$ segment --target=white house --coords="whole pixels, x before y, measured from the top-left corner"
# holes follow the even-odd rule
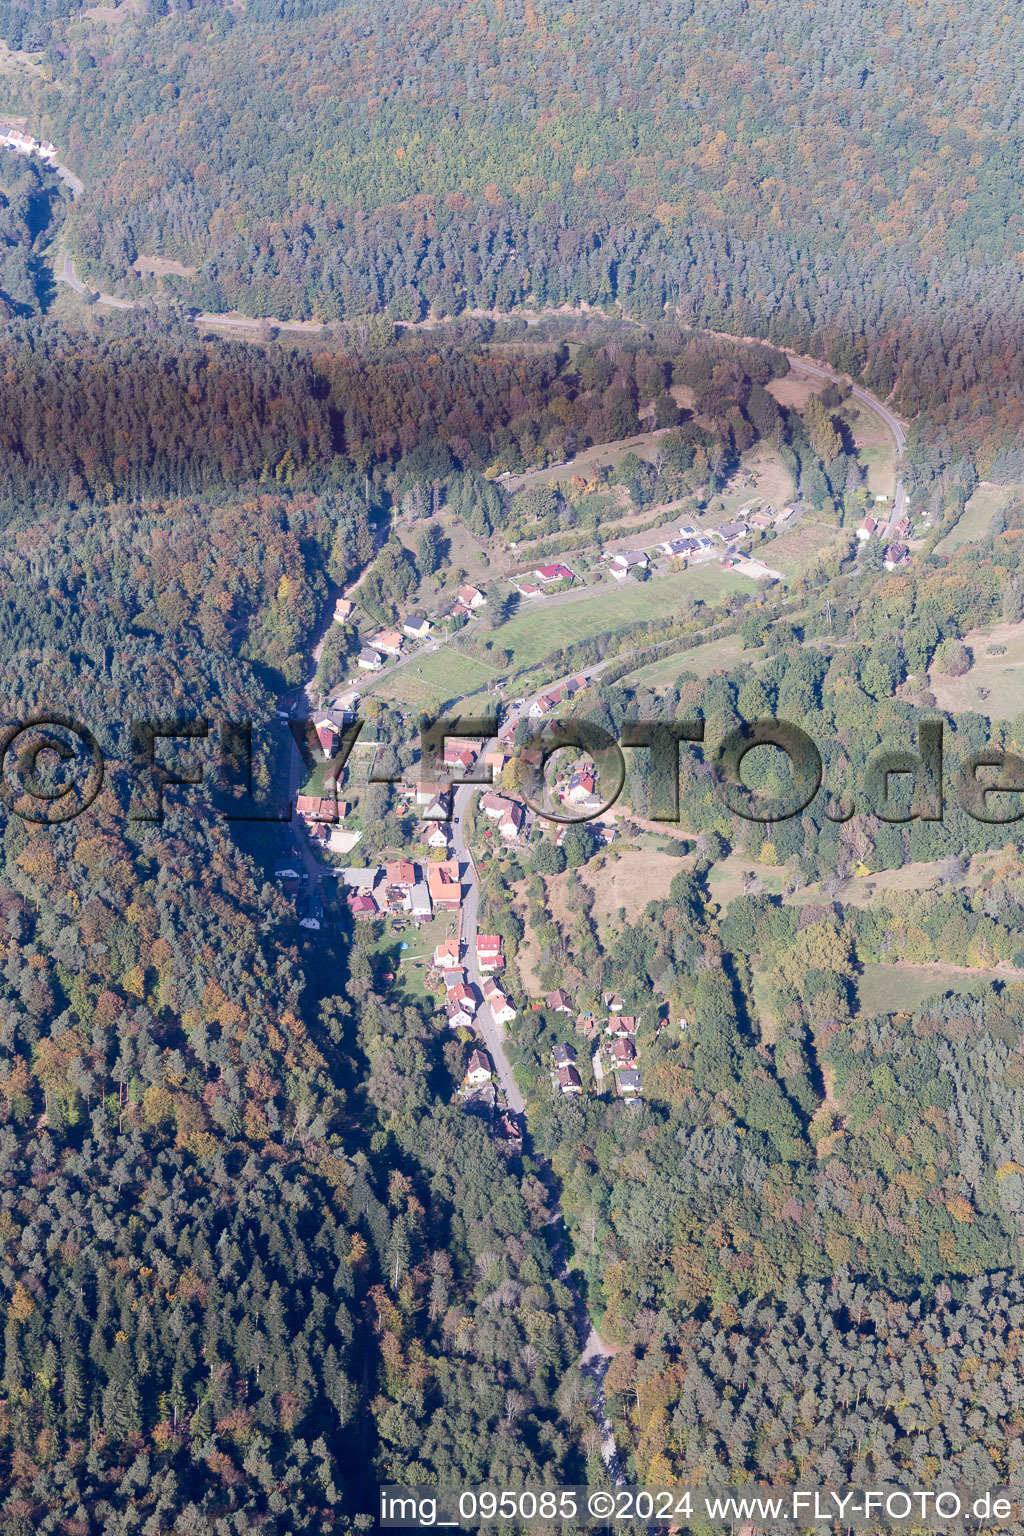
[[[633,570],[646,569],[649,565],[648,557],[643,551],[623,551],[613,555],[609,563],[609,571],[614,580],[624,580]]]
[[[481,1085],[489,1081],[492,1075],[490,1061],[486,1054],[476,1048],[470,1055],[464,1082],[471,1086]]]

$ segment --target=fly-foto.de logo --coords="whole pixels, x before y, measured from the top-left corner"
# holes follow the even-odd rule
[[[414,778],[419,798],[427,790],[435,819],[450,820],[459,789],[493,783],[496,755],[515,794],[538,817],[560,823],[594,820],[616,803],[628,782],[628,753],[639,763],[648,819],[672,822],[681,818],[681,753],[695,753],[723,808],[742,820],[767,824],[785,821],[809,811],[837,823],[862,813],[890,823],[942,820],[950,803],[977,822],[1009,826],[1024,818],[1024,757],[994,744],[945,764],[943,720],[924,719],[909,745],[879,748],[868,758],[856,787],[828,785],[819,746],[803,728],[775,717],[735,725],[707,738],[703,718],[627,721],[617,735],[587,720],[521,723],[514,735],[502,734],[495,716],[422,718],[415,768],[401,771],[382,768],[374,752],[366,782],[400,784]],[[84,813],[110,782],[130,821],[161,824],[167,792],[203,786],[215,812],[232,821],[289,822],[295,810],[294,790],[303,772],[324,764],[321,820],[337,820],[338,787],[366,721],[291,720],[283,727],[236,720],[158,719],[132,721],[120,727],[121,747],[103,752],[96,731],[61,710],[44,710],[9,724],[0,733],[0,800],[8,811],[28,821],[57,825]],[[588,791],[581,801],[558,791],[553,766],[560,753],[573,754]],[[451,753],[449,742],[473,742],[474,751]]]

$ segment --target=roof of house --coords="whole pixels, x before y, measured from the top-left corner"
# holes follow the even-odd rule
[[[477,952],[489,952],[500,953],[502,946],[502,939],[500,935],[496,935],[482,934],[478,933],[476,939],[476,946]]]
[[[576,1052],[573,1046],[563,1043],[557,1043],[553,1049],[553,1057],[556,1063],[560,1066],[575,1063],[577,1059]]]
[[[557,1080],[561,1089],[582,1087],[582,1081],[576,1067],[572,1065],[567,1065],[560,1068],[557,1075]]]
[[[617,1071],[615,1077],[620,1091],[631,1091],[640,1092],[642,1088],[642,1075],[639,1070],[631,1068]]]
[[[488,1075],[491,1071],[491,1064],[487,1055],[482,1051],[478,1049],[474,1049],[470,1054],[467,1067],[467,1072],[473,1072],[479,1070],[487,1071]]]
[[[637,550],[616,552],[612,557],[612,563],[631,567],[637,565],[644,565],[648,563],[648,556],[643,551]]]
[[[427,866],[427,880],[431,895],[435,901],[439,899],[449,899],[462,893],[457,860],[448,860]]]
[[[467,606],[471,606],[474,601],[484,596],[481,590],[471,585],[465,585],[458,591],[458,600]]]
[[[535,570],[534,574],[540,581],[549,583],[567,579],[576,579],[574,574],[566,565],[559,563],[543,565]]]
[[[635,1058],[635,1052],[632,1042],[628,1039],[614,1039],[612,1046],[612,1055],[619,1064],[630,1064]]]
[[[378,633],[372,637],[372,644],[384,648],[401,649],[403,642],[402,636],[398,631],[392,630]]]
[[[347,868],[342,871],[342,881],[349,887],[362,891],[371,891],[382,873],[380,867],[368,867],[366,868]]]
[[[399,886],[412,886],[416,880],[416,873],[414,864],[410,861],[404,860],[388,861],[385,866],[385,876],[388,884]]]
[[[372,896],[367,894],[353,894],[349,899],[349,906],[352,913],[357,916],[368,915],[376,913],[378,909],[377,904]]]
[[[363,647],[359,654],[358,660],[362,662],[380,664],[381,659],[378,652],[369,647]]]
[[[555,991],[547,995],[545,999],[547,1007],[554,1010],[571,1012],[571,1001],[568,994],[562,989],[556,989]]]

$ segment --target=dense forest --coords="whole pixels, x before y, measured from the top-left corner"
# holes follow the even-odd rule
[[[90,189],[72,213],[73,246],[98,281],[142,286],[130,269],[140,253],[177,259],[195,275],[167,280],[205,309],[329,320],[387,310],[403,321],[434,313],[566,304],[615,305],[649,321],[668,307],[693,324],[757,334],[830,359],[934,422],[930,459],[936,472],[973,453],[987,473],[1015,461],[1022,308],[1019,158],[1012,148],[1021,84],[1015,29],[1001,0],[971,8],[969,49],[964,49],[961,11],[934,0],[897,12],[868,0],[820,3],[809,9],[702,0],[664,0],[630,10],[599,0],[575,11],[553,0],[495,0],[453,8],[342,4],[160,9],[117,26],[51,20],[45,77],[12,87],[20,106],[57,142]]]

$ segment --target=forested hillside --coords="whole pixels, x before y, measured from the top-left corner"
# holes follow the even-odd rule
[[[338,931],[312,944],[269,875],[283,830],[272,826],[245,838],[218,811],[216,759],[201,741],[187,746],[208,764],[203,786],[168,794],[163,826],[132,819],[141,795],[127,728],[133,719],[268,718],[284,679],[297,680],[330,569],[341,578],[366,558],[365,506],[278,488],[215,498],[122,504],[97,518],[72,511],[10,517],[0,540],[5,721],[58,705],[95,729],[108,759],[105,784],[86,816],[53,827],[6,814],[0,860],[3,972],[0,1012],[0,1277],[6,1312],[0,1367],[0,1508],[6,1530],[348,1530],[374,1501],[378,1477],[575,1481],[583,1466],[573,1414],[577,1335],[546,1233],[547,1195],[529,1165],[509,1168],[485,1128],[447,1108],[453,1084],[426,1012],[387,987],[381,962]],[[276,768],[272,756],[257,766],[265,785]]]
[[[832,359],[942,423],[931,442],[933,468],[956,459],[958,445],[997,465],[1019,420],[1015,383],[1021,371],[1021,170],[1012,139],[1022,91],[1016,17],[998,0],[970,7],[970,49],[963,46],[966,10],[933,0],[899,10],[864,0],[798,9],[743,0],[663,0],[631,10],[600,0],[572,10],[553,0],[402,7],[343,4],[208,8],[105,25],[52,20],[47,81],[17,86],[21,103],[61,147],[91,189],[74,212],[73,244],[98,281],[122,281],[139,253],[172,257],[197,270],[192,280],[170,279],[207,309],[331,319],[383,309],[412,320],[432,309],[613,302],[647,319],[671,306],[692,323],[758,333]]]

